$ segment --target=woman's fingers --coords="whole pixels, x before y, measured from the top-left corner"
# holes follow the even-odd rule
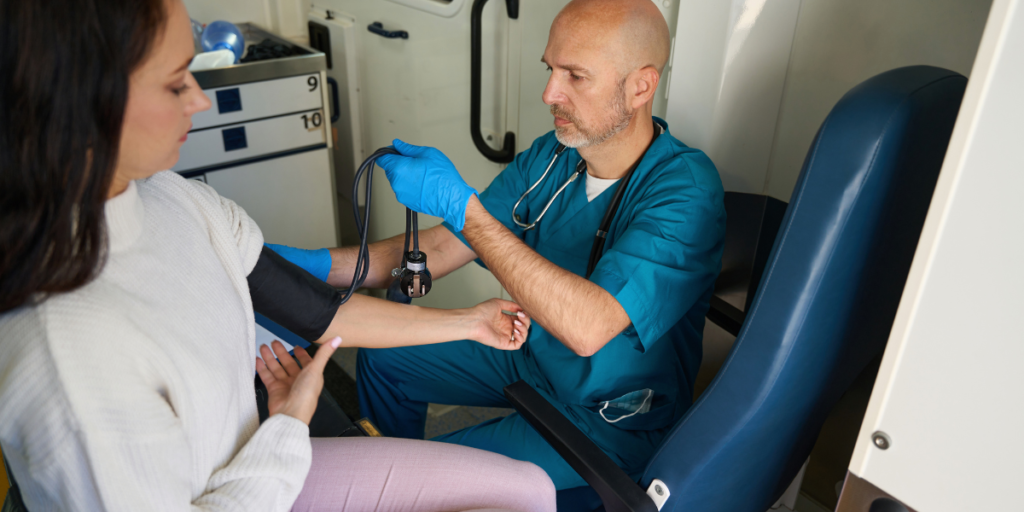
[[[517,322],[523,323],[528,331],[532,321],[528,315],[526,315],[524,311],[519,311],[517,314]]]
[[[319,347],[314,357],[308,364],[304,363],[304,370],[307,369],[318,373],[322,373],[328,361],[335,350],[340,345],[342,341],[340,337],[335,337]]]
[[[336,337],[322,345],[308,364],[304,364],[301,373],[296,379],[289,393],[288,399],[280,412],[294,417],[308,424],[316,407],[323,385],[323,378],[322,374],[327,361],[336,348],[340,345],[341,339]]]
[[[287,380],[288,376],[287,372],[282,368],[279,362],[268,346],[262,345],[260,348],[260,354],[266,366],[276,379],[281,380]]]
[[[294,352],[295,357],[298,361],[302,368],[305,368],[311,363],[312,359],[309,354],[304,348],[300,347],[295,347]]]
[[[274,340],[271,345],[274,352],[282,367],[287,374],[291,376],[297,375],[300,369],[295,360],[284,345],[279,340]]]
[[[267,367],[263,360],[259,358],[256,358],[256,370],[259,375],[265,386],[269,386],[273,384],[276,380],[271,371]]]

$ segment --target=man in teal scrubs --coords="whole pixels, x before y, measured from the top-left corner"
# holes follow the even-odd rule
[[[388,436],[423,438],[427,403],[509,407],[501,388],[522,379],[538,390],[630,474],[638,476],[661,439],[691,404],[693,383],[700,363],[702,330],[722,252],[725,223],[722,185],[713,164],[701,151],[689,148],[671,135],[665,122],[652,116],[652,101],[670,50],[666,22],[650,0],[578,0],[569,4],[554,21],[543,61],[552,71],[543,99],[554,115],[555,130],[539,138],[510,164],[478,198],[440,151],[395,142],[400,155],[379,158],[400,202],[420,212],[445,218],[445,224],[421,233],[420,243],[435,279],[479,258],[533,320],[526,343],[516,352],[499,351],[468,341],[396,349],[360,350],[357,370],[361,410]],[[561,490],[586,484],[519,414],[513,414],[442,436],[438,440],[486,449],[541,465]],[[404,236],[371,245],[369,286],[386,287],[392,282],[389,270],[400,265]],[[622,177],[635,166],[604,243],[603,254],[588,280],[585,275],[595,235]],[[329,283],[344,287],[351,278],[356,249],[333,249]],[[512,220],[514,204],[546,171],[560,143],[569,147],[556,158],[547,176],[514,211],[522,224],[534,223],[553,196],[554,200],[534,229],[525,230]],[[575,170],[586,170],[555,196]]]

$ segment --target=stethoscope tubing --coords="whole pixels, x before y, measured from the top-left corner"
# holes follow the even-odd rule
[[[661,132],[659,127],[655,126],[651,142],[645,150],[643,155],[631,166],[620,180],[617,189],[596,233],[591,252],[585,277],[589,279],[602,255],[606,237],[632,175],[640,163],[647,151]],[[586,168],[586,162],[581,159],[576,169],[566,182],[561,186],[547,203],[534,222],[527,224],[520,221],[516,214],[519,205],[547,176],[556,160],[567,147],[559,144],[551,161],[543,174],[520,198],[515,204],[512,213],[513,223],[527,231],[533,229],[539,223],[553,203],[566,187],[576,179]]]
[[[519,206],[528,196],[532,191],[544,181],[557,159],[566,147],[563,145],[559,144],[554,155],[542,176],[530,187],[521,196],[514,206],[512,214],[514,223],[526,231],[533,229],[540,221],[558,196],[568,185],[574,181],[579,174],[579,169],[560,187],[556,193],[547,203],[535,221],[528,224],[519,221],[516,215],[516,212]]]

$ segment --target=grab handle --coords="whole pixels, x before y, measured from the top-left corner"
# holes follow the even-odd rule
[[[386,38],[395,38],[408,39],[409,35],[407,31],[402,30],[392,31],[384,30],[382,22],[373,22],[367,27],[370,32],[374,33]]]
[[[471,134],[475,147],[489,160],[499,163],[508,163],[512,161],[515,155],[515,134],[511,132],[505,133],[502,149],[496,151],[488,145],[483,136],[481,129],[481,104],[482,34],[482,12],[488,0],[474,0],[471,13]],[[519,0],[506,0],[507,13],[510,19],[518,19]]]

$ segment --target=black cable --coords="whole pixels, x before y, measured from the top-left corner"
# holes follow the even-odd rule
[[[399,154],[394,148],[389,146],[377,150],[362,163],[355,174],[352,193],[353,203],[353,211],[360,240],[360,244],[352,281],[350,287],[345,291],[340,304],[345,304],[348,300],[364,283],[369,271],[368,234],[368,224],[371,210],[373,169],[377,158],[386,154]],[[364,174],[367,174],[365,190],[365,215],[360,214],[358,203],[359,184]],[[406,237],[408,244],[408,227]]]
[[[618,184],[616,191],[597,231],[588,262],[585,278],[589,279],[603,253],[605,241],[613,219],[616,214],[620,203],[632,175],[646,154],[647,148],[644,153],[628,170]],[[655,124],[651,143],[647,146],[653,145],[654,141],[660,134],[660,128]]]
[[[420,256],[418,234],[418,213],[407,208],[407,211],[411,212],[412,222],[412,232],[414,244],[413,247],[413,253],[415,258],[418,259]]]
[[[619,204],[633,172],[637,168],[635,163],[620,181],[614,194],[611,203],[605,213],[595,237],[588,263],[585,279],[589,279],[603,253],[605,240],[612,221],[617,211]]]
[[[412,229],[412,213],[411,209],[406,208],[406,228],[405,239],[403,247],[403,255],[411,250],[410,247],[410,233]]]

